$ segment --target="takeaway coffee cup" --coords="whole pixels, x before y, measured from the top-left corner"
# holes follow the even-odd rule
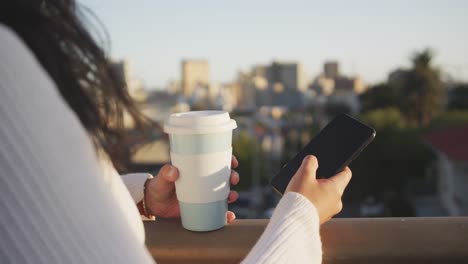
[[[225,111],[194,111],[190,112],[172,114],[164,125],[164,131],[169,134],[171,163],[179,169],[179,178],[175,184],[180,207],[182,224],[184,228],[193,231],[209,231],[219,229],[226,225],[227,201],[230,189],[230,180],[232,149],[232,130],[237,127],[236,123]]]

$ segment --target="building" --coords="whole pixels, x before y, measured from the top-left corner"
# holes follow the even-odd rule
[[[170,80],[167,84],[167,91],[171,94],[182,94],[181,86],[181,82],[178,80]]]
[[[343,94],[349,92],[357,94],[360,94],[366,91],[366,87],[364,82],[360,76],[349,77],[340,74],[339,70],[339,66],[338,62],[325,62],[324,65],[324,72],[315,79],[311,84],[309,88],[315,92],[316,94],[328,96],[337,93]]]
[[[338,78],[340,75],[339,69],[339,65],[337,61],[330,61],[324,63],[324,74],[325,78],[334,79]]]
[[[210,83],[209,78],[209,64],[207,60],[196,60],[190,59],[192,60],[183,60],[181,65],[182,75],[182,87],[183,95],[187,97],[191,97],[194,91],[197,87],[208,88]]]
[[[235,107],[239,110],[253,110],[256,105],[256,96],[257,90],[263,90],[267,89],[267,82],[264,76],[265,71],[261,70],[262,66],[255,66],[251,72],[245,72],[239,71],[235,81],[232,85],[233,94],[235,97]]]
[[[340,76],[334,79],[335,83],[335,90],[340,91],[349,91],[353,92],[357,94],[360,94],[366,91],[366,87],[364,83],[364,82],[360,76],[350,77]]]
[[[301,101],[301,92],[304,92],[307,88],[307,80],[303,71],[301,64],[294,62],[285,62],[274,61],[270,65],[264,66],[255,66],[252,70],[252,82],[255,89],[256,106],[286,106],[290,107],[299,106]]]
[[[124,60],[111,61],[110,66],[111,68],[117,76],[119,82],[120,82],[127,88],[128,92],[133,99],[139,102],[144,102],[147,98],[147,94],[142,84],[139,80],[135,78],[131,75],[130,64],[128,60],[122,59]]]
[[[309,89],[313,91],[315,95],[320,95],[329,96],[333,94],[335,87],[335,80],[333,79],[327,78],[322,74],[317,77],[316,77],[314,81],[310,84]]]
[[[224,99],[225,97],[226,110],[232,110],[239,105],[242,99],[243,93],[241,85],[237,82],[233,82],[231,83],[227,83],[222,85],[221,94],[222,92]]]
[[[267,67],[269,66],[261,65],[254,65],[252,68],[252,69],[251,73],[253,77],[257,77],[266,78],[267,71]]]
[[[283,90],[295,91],[296,90],[303,91],[307,89],[307,83],[305,77],[303,73],[302,65],[299,63],[294,63],[296,62],[289,63],[274,61],[271,65],[266,68],[265,73],[266,78],[275,91],[280,93]]]
[[[355,93],[360,94],[364,93],[367,89],[367,87],[364,81],[361,77],[362,76],[356,75],[353,79],[354,84],[352,85],[354,86],[353,89]]]
[[[468,136],[468,125],[451,127],[435,130],[424,137],[426,143],[430,145],[436,155],[436,159],[432,166],[428,171],[433,171],[437,179],[437,190],[440,201],[445,210],[452,216],[468,216]]]
[[[351,114],[355,114],[359,113],[361,106],[358,95],[354,92],[351,90],[345,91],[347,90],[338,90],[328,97],[328,103],[334,105],[344,105],[348,107]]]

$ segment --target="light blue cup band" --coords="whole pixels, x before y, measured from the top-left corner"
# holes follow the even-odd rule
[[[184,228],[189,230],[198,232],[203,231],[211,231],[219,229],[223,227],[227,224],[226,211],[227,213],[228,205],[227,200],[222,200],[215,202],[202,204],[198,204],[186,203],[179,201],[181,216],[182,224]]]
[[[170,147],[172,152],[179,154],[185,154],[189,155],[210,153],[217,152],[225,151],[231,148],[232,142],[232,131],[230,130],[222,133],[200,134],[185,135],[183,134],[170,134]]]
[[[179,201],[182,224],[185,229],[198,232],[211,231],[219,229],[227,225],[226,214],[228,208],[227,199],[208,203],[188,203]],[[197,134],[169,134],[170,138],[170,146],[171,152],[184,155],[195,155],[222,152],[229,150],[232,146],[232,129],[221,133]]]

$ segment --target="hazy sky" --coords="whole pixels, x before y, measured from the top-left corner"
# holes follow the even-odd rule
[[[127,58],[130,62],[133,75],[144,81],[147,86],[164,86],[169,79],[180,79],[180,61],[185,58],[204,58],[210,60],[211,80],[221,82],[233,80],[238,70],[248,70],[253,64],[266,64],[273,60],[298,61],[302,63],[309,77],[315,76],[322,71],[322,65],[325,60],[339,60],[343,74],[360,74],[367,83],[382,81],[387,77],[388,72],[400,66],[409,66],[408,57],[416,50],[431,46],[436,52],[436,63],[456,78],[468,81],[468,1],[396,0],[387,1],[367,0],[320,1],[306,0],[269,1],[239,0],[167,0],[163,1],[97,0],[77,0],[93,11],[107,28],[111,42],[111,55],[115,58]]]

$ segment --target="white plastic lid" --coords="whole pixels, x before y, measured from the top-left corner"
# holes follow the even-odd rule
[[[228,112],[223,111],[190,111],[192,112],[187,112],[171,114],[169,118],[164,125],[164,132],[171,134],[199,134],[218,133],[223,132],[234,129],[237,127],[235,120],[231,119]]]

